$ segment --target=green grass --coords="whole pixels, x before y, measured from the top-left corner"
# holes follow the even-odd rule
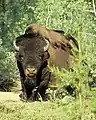
[[[10,101],[0,102],[0,120],[82,120],[81,117],[80,116],[79,105],[79,101],[76,101],[74,100],[69,103],[65,104],[66,102],[61,100],[57,100],[52,102],[51,101],[45,102],[37,102],[29,103],[17,101],[13,102],[15,101]],[[84,118],[83,120],[95,120],[93,113],[89,112],[91,110],[87,109],[86,108],[86,112],[84,114]]]
[[[80,102],[79,100],[74,98],[70,96],[65,96],[62,100],[58,99],[45,102],[28,102],[24,102],[20,101],[18,96],[19,94],[20,93],[8,92],[0,92],[0,120],[96,120],[96,97],[95,92],[94,90],[94,94],[88,98],[83,100],[82,101],[82,108],[80,108]],[[81,109],[82,111],[79,110]]]
[[[73,103],[71,103],[67,105],[63,105],[62,103],[59,103],[59,102],[33,102],[34,103],[12,102],[12,101],[9,101],[9,102],[6,101],[6,102],[3,103],[1,102],[1,104],[0,104],[0,120],[73,120],[73,118],[74,118],[74,120],[76,119],[74,117],[76,117],[76,116],[73,116],[73,114],[76,115],[76,113],[75,110],[73,111],[72,109],[74,109],[75,106],[73,105]],[[72,119],[70,119],[71,117]],[[78,115],[77,115],[78,116]]]

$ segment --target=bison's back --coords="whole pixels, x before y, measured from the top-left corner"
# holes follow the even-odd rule
[[[65,51],[60,48],[54,48],[51,46],[50,45],[49,52],[50,54],[49,65],[53,66],[52,65],[56,66],[60,68],[69,68],[71,65],[72,57],[70,55],[69,51]]]

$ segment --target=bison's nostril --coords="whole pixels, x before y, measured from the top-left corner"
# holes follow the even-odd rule
[[[28,67],[27,69],[28,73],[30,70]]]
[[[33,67],[30,71],[34,72],[35,70]]]

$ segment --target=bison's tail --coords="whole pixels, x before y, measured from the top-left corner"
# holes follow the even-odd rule
[[[79,50],[79,46],[77,41],[73,36],[69,35],[67,35],[67,37],[70,41],[71,39],[78,50]]]
[[[64,35],[65,32],[61,30],[52,30],[54,31],[63,35]]]

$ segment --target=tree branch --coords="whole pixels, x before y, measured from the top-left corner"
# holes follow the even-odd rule
[[[95,17],[96,17],[96,13],[95,4],[95,0],[92,0],[93,5],[93,9]]]

